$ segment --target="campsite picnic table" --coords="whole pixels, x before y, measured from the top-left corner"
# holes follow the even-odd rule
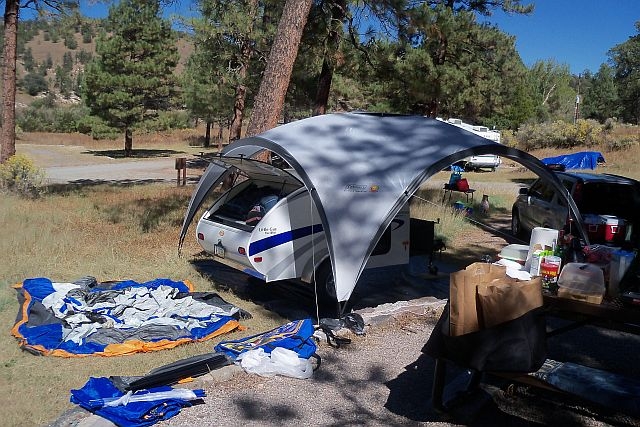
[[[609,329],[613,329],[635,334],[640,335],[640,307],[625,305],[620,298],[615,298],[605,297],[601,304],[588,303],[583,301],[566,298],[562,298],[550,292],[543,292],[544,305],[548,316],[558,317],[574,321],[572,323],[560,328],[554,330],[548,331],[547,336],[549,337],[589,324]]]
[[[471,202],[473,202],[473,195],[476,190],[470,188],[466,190],[460,190],[453,185],[445,182],[443,189],[444,193],[443,194],[442,203],[444,203],[448,194],[450,203],[451,197],[453,192],[463,193],[466,197],[466,202],[469,203],[469,196],[471,196]]]
[[[605,298],[601,304],[595,304],[567,298],[562,298],[552,293],[544,291],[543,296],[545,317],[554,317],[572,321],[568,324],[554,329],[547,328],[547,338],[573,330],[579,327],[589,325],[640,335],[640,307],[624,305],[620,298]],[[560,362],[547,360],[540,371],[534,374],[518,373],[486,372],[514,381],[538,387],[561,391],[541,379],[548,370],[563,364]],[[447,411],[443,398],[445,386],[446,370],[448,361],[443,358],[436,358],[432,388],[432,405],[437,409]],[[466,382],[466,390],[469,391],[478,386],[481,380],[482,373],[471,369],[461,376]],[[607,372],[594,370],[585,367],[585,370],[598,371],[594,377],[608,378],[612,381],[625,381],[625,377],[617,376]]]

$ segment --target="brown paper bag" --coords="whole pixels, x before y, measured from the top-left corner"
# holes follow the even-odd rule
[[[477,287],[482,285],[514,283],[517,280],[511,278],[506,275],[506,267],[487,263],[474,263],[461,270],[450,275],[450,336],[457,336],[480,330],[481,326],[480,320],[482,315],[477,303]]]
[[[539,277],[528,281],[517,281],[509,283],[496,283],[485,285],[478,285],[477,292],[481,328],[488,328],[517,318],[534,309],[542,306],[543,302],[541,278]]]

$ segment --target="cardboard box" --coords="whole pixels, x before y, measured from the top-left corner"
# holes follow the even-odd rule
[[[601,304],[603,300],[604,294],[585,294],[575,291],[564,288],[558,288],[558,297],[570,299],[575,300],[593,304]]]

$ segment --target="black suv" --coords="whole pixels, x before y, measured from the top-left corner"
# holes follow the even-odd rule
[[[556,172],[558,177],[571,194],[583,217],[588,214],[611,215],[625,220],[627,237],[635,242],[638,240],[634,236],[638,234],[633,228],[640,228],[640,182],[630,178],[609,174]],[[551,185],[539,177],[529,188],[521,188],[518,196],[512,208],[512,219],[511,223],[512,233],[517,236],[522,236],[529,232],[535,227],[545,227],[557,229],[565,228],[569,215],[567,204]]]

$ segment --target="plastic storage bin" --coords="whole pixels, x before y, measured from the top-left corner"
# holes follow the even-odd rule
[[[504,247],[498,255],[500,259],[505,259],[517,262],[520,264],[524,265],[526,260],[529,249],[529,245],[511,244]]]
[[[595,264],[581,263],[568,263],[562,270],[558,279],[558,296],[560,297],[578,300],[590,303],[601,304],[605,291],[604,274],[601,268]]]

